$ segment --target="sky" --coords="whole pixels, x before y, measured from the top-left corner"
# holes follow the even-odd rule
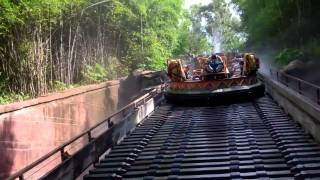
[[[185,5],[184,5],[186,9],[190,8],[192,5],[197,4],[207,5],[208,4],[212,1],[210,0],[185,0]]]

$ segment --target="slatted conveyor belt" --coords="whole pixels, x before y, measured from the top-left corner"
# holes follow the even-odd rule
[[[96,179],[259,179],[294,179],[305,179],[320,178],[320,146],[308,135],[302,129],[299,125],[287,117],[279,107],[268,97],[264,97],[251,102],[210,107],[180,107],[169,105],[163,105],[151,116],[135,129],[131,135],[127,137],[118,145],[112,149],[111,153],[94,166],[90,173],[83,178],[87,180]]]

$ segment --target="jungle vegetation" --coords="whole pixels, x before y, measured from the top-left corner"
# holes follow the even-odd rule
[[[41,95],[49,92],[63,89],[83,84],[94,83],[127,75],[138,68],[156,70],[164,68],[165,60],[178,54],[206,52],[210,46],[203,32],[193,31],[191,27],[194,22],[190,13],[183,9],[183,0],[55,0],[23,0],[19,1],[1,0],[0,5],[0,103],[4,103]],[[196,45],[199,39],[201,43],[200,48]],[[189,46],[197,46],[196,50]]]
[[[263,51],[269,51],[272,47],[277,53],[275,59],[280,64],[284,65],[294,58],[311,59],[316,59],[320,57],[320,45],[318,28],[320,27],[320,0],[213,0],[207,5],[201,6],[197,5],[188,10],[183,8],[184,0],[40,0],[0,0],[0,104],[34,97],[55,91],[90,83],[94,83],[125,76],[137,69],[160,70],[164,68],[166,59],[184,54],[194,54],[211,53],[211,51],[231,51],[236,52],[240,50]],[[233,16],[232,9],[238,10],[240,17]]]
[[[215,37],[214,33],[227,33],[231,28],[233,22],[226,17],[230,15],[224,1],[213,1],[211,5],[201,7],[197,5],[190,10],[183,9],[184,0],[52,0],[23,0],[19,1],[3,0],[0,3],[0,103],[4,103],[38,96],[50,92],[90,83],[95,83],[124,76],[137,69],[156,70],[163,69],[168,58],[186,54],[200,54],[211,51],[214,43],[211,39]],[[231,36],[226,35],[224,40],[232,41]],[[228,49],[234,49],[236,45],[229,45]],[[211,21],[211,17],[219,21]],[[234,36],[236,31],[230,31]],[[209,23],[203,24],[204,19]]]
[[[298,59],[303,60],[315,60],[320,58],[320,34],[319,30],[320,24],[319,17],[320,19],[320,1],[314,0],[232,0],[237,6],[242,22],[242,29],[247,35],[247,41],[245,47],[254,51],[275,51],[275,62],[281,65],[285,65],[292,60]]]

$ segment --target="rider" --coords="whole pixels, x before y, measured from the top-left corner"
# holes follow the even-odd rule
[[[221,57],[217,55],[213,54],[212,55],[209,60],[207,68],[207,71],[213,73],[218,73],[223,71],[224,67],[223,61]]]

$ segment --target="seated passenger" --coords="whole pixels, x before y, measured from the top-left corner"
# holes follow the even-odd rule
[[[168,60],[168,75],[172,82],[181,82],[186,80],[186,76],[183,69],[182,64],[180,59],[172,59]]]
[[[233,77],[239,77],[243,75],[243,57],[242,59],[241,55],[239,55],[235,56],[231,61],[230,64],[231,72]]]
[[[217,55],[212,55],[209,60],[208,63],[206,70],[207,72],[212,73],[216,73],[223,72],[224,70],[224,65],[223,61],[221,57]]]
[[[186,77],[186,79],[189,79],[190,78],[189,73],[189,66],[188,65],[184,65],[183,68],[184,73]]]
[[[250,76],[255,76],[259,67],[259,60],[254,54],[250,53],[246,53],[245,55],[244,53],[244,61],[243,59],[244,65],[243,70],[245,75]]]

